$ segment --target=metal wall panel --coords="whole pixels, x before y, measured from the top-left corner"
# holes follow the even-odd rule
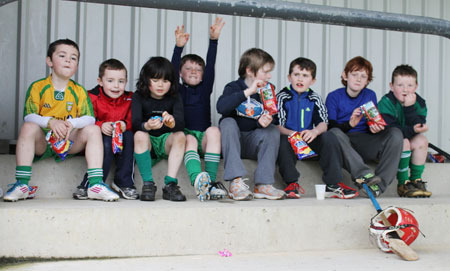
[[[0,39],[1,59],[0,76],[1,107],[0,112],[0,139],[16,140],[21,123],[24,97],[30,83],[47,75],[49,71],[45,64],[45,54],[48,43],[59,38],[71,38],[78,42],[82,54],[79,70],[74,79],[89,89],[95,86],[99,64],[106,58],[117,58],[127,66],[129,76],[128,89],[134,90],[141,66],[152,56],[159,55],[171,58],[174,45],[174,31],[177,25],[184,24],[191,37],[183,53],[196,53],[205,58],[208,45],[209,26],[214,20],[217,14],[210,14],[85,3],[56,0],[21,0],[0,7],[0,18],[2,32]],[[430,141],[445,149],[450,150],[450,124],[444,116],[449,115],[450,108],[445,104],[450,100],[446,79],[450,72],[450,40],[440,37],[408,33],[267,19],[227,16],[223,16],[226,23],[220,38],[217,58],[215,87],[211,102],[213,110],[213,123],[217,124],[219,116],[215,111],[215,103],[226,83],[237,78],[237,69],[240,55],[249,47],[261,47],[272,55],[276,62],[272,81],[280,89],[287,84],[287,75],[289,62],[300,55],[314,60],[318,67],[317,80],[313,88],[325,97],[327,93],[341,86],[340,76],[346,61],[360,54],[370,60],[374,67],[374,81],[368,86],[375,90],[379,98],[389,91],[389,83],[393,67],[405,63],[413,65],[419,73],[419,94],[427,100],[429,111],[428,122],[431,130],[426,134]],[[297,0],[299,2],[433,17],[450,20],[450,3],[445,0],[403,0],[399,1],[385,0]]]

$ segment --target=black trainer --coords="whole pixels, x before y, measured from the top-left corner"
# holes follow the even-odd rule
[[[155,195],[157,188],[154,183],[155,182],[144,182],[144,184],[142,188],[142,191],[140,196],[140,200],[143,201],[154,201],[155,199]]]
[[[78,186],[76,190],[73,194],[73,198],[79,200],[87,200],[88,198],[87,192],[87,188],[82,186]]]
[[[172,182],[170,182],[170,183],[164,186],[163,189],[163,199],[173,201],[186,201],[186,197],[184,196],[180,190],[178,185],[176,183]]]

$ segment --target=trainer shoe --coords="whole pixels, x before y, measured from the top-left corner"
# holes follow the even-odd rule
[[[141,201],[154,201],[155,199],[155,195],[157,188],[154,183],[155,182],[144,182],[141,193],[140,198]]]
[[[104,183],[100,183],[90,186],[87,190],[88,198],[91,199],[101,200],[106,201],[116,201],[119,199],[119,195],[112,191],[108,185]]]
[[[294,183],[290,183],[284,190],[286,194],[286,198],[291,199],[297,199],[301,197],[300,193],[304,195],[305,191],[297,182],[292,182]]]
[[[262,184],[260,185],[255,185],[254,193],[254,197],[258,199],[263,199],[276,200],[283,199],[286,195],[284,191],[282,190],[277,189],[271,185],[267,184],[263,185]]]
[[[38,189],[38,186],[28,186],[29,189],[29,193],[27,199],[31,199],[35,198],[37,189]]]
[[[419,179],[414,180],[413,182],[418,189],[422,192],[422,196],[425,197],[430,197],[432,194],[432,192],[428,191],[426,188],[426,182],[419,178]]]
[[[249,190],[249,186],[244,182],[249,180],[247,179],[249,178],[243,178],[239,177],[234,179],[230,182],[229,191],[229,197],[232,199],[239,201],[248,200],[252,200],[253,198],[253,193]]]
[[[209,174],[206,172],[202,172],[197,175],[197,176],[194,182],[194,188],[196,195],[200,201],[210,200],[210,192],[211,180]]]
[[[414,181],[407,180],[404,185],[398,185],[397,188],[397,192],[400,197],[414,197],[414,198],[423,196],[423,192],[415,185]]]
[[[88,199],[87,188],[86,188],[82,186],[78,186],[76,190],[73,194],[73,198],[79,200],[86,200]]]
[[[381,191],[378,185],[376,184],[374,185],[372,185],[368,186],[368,187],[372,193],[374,197],[379,197],[381,195]],[[361,191],[361,195],[365,197],[369,197],[365,189],[363,188],[361,188],[360,191]]]
[[[16,183],[12,184],[8,184],[11,188],[8,189],[4,197],[4,201],[9,202],[15,202],[19,200],[24,200],[28,198],[29,194],[29,186],[25,184],[23,184],[18,181]]]
[[[180,190],[178,185],[176,183],[172,182],[170,182],[170,183],[164,186],[163,189],[163,199],[173,201],[186,201],[186,197],[184,196]]]
[[[213,182],[211,184],[209,192],[210,192],[210,199],[213,200],[219,200],[225,198],[228,194],[228,192],[224,185],[220,182]]]
[[[330,198],[349,199],[357,197],[359,194],[356,189],[350,188],[352,187],[347,186],[341,182],[337,183],[339,184],[333,185],[326,185],[325,193],[325,197]]]
[[[111,186],[112,189],[125,199],[131,200],[135,200],[138,199],[139,195],[137,192],[136,188],[134,186],[130,187],[120,187],[113,182]]]

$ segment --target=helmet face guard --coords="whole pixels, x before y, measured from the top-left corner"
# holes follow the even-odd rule
[[[389,245],[390,235],[395,231],[401,239],[409,246],[417,237],[419,233],[419,226],[417,221],[410,211],[402,208],[394,207],[388,207],[379,213],[371,219],[371,223],[369,229],[369,234],[371,241],[377,245],[383,252],[392,252],[392,251]],[[385,217],[388,223],[383,222]]]

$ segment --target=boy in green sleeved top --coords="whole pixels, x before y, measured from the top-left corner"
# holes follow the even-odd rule
[[[426,189],[426,183],[422,179],[422,174],[424,170],[428,147],[428,141],[424,134],[428,129],[426,122],[427,109],[425,100],[416,93],[418,85],[417,78],[417,73],[415,69],[408,65],[400,65],[395,68],[392,74],[392,79],[390,85],[390,92],[381,98],[378,104],[378,108],[384,119],[389,126],[398,127],[402,132],[404,137],[403,144],[403,150],[399,164],[397,174],[398,183],[397,192],[400,197],[429,197],[433,194]]]

